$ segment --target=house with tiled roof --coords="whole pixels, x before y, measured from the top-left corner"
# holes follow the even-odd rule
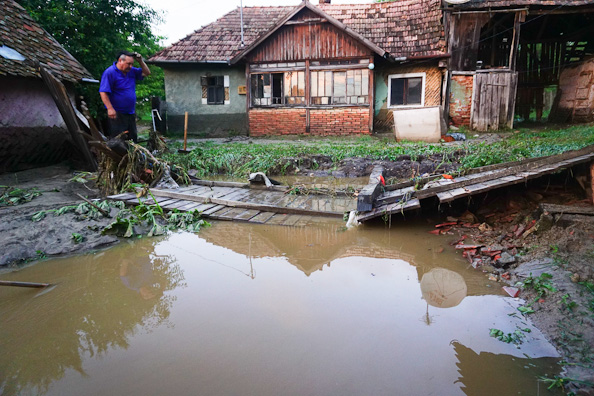
[[[93,79],[89,72],[29,15],[19,4],[12,0],[0,0],[0,88],[0,155],[0,172],[53,163],[69,158],[73,149],[65,124],[55,103],[37,70],[36,64],[41,65],[64,83],[73,102],[74,100],[74,84]]]
[[[376,131],[393,129],[393,112],[421,108],[435,108],[442,115],[447,53],[442,21],[441,0],[401,0],[396,2],[338,5],[325,0],[315,5],[306,0],[293,7],[247,7],[236,9],[154,55],[149,61],[164,69],[169,131],[183,131],[185,113],[189,115],[188,132],[213,136],[233,133],[248,133],[252,136],[291,134],[332,135],[369,134]]]
[[[449,67],[449,111],[452,123],[484,131],[503,128],[511,128],[516,120],[568,122],[594,122],[594,0],[471,0],[467,1],[445,0],[443,19],[450,54]]]

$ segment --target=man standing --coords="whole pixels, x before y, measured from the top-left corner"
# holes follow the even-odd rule
[[[110,137],[114,137],[125,131],[128,131],[127,138],[137,142],[137,133],[135,115],[136,92],[135,89],[137,80],[140,81],[146,76],[150,75],[150,71],[140,54],[123,51],[118,54],[116,62],[105,70],[102,76],[99,90],[101,98],[107,110],[108,115],[109,131]],[[142,68],[133,67],[135,59]]]

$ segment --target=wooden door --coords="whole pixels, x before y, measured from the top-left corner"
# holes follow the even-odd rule
[[[477,72],[474,78],[473,97],[470,124],[472,129],[480,131],[496,130],[513,127],[513,123],[518,74],[517,72],[505,71],[493,71],[491,72]]]

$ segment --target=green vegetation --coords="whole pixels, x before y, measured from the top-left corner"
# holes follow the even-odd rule
[[[409,156],[412,160],[432,155],[441,156],[443,163],[458,161],[463,171],[471,168],[505,162],[557,154],[594,144],[594,126],[574,126],[560,130],[522,130],[500,141],[492,143],[477,143],[471,140],[462,145],[429,144],[423,143],[390,143],[366,137],[356,139],[324,140],[315,145],[311,142],[299,143],[252,144],[232,143],[222,145],[204,141],[189,154],[170,153],[164,156],[167,161],[181,165],[186,169],[196,169],[198,177],[216,174],[227,174],[233,176],[243,177],[250,173],[259,171],[271,174],[287,174],[294,166],[299,167],[304,155],[326,155],[335,163],[348,157],[362,157],[378,160],[396,160],[401,156]]]
[[[552,278],[552,274],[544,273],[537,277],[530,276],[523,282],[521,282],[521,286],[526,289],[532,289],[536,292],[537,296],[535,301],[547,295],[548,292],[555,292],[557,291],[550,280]]]
[[[22,189],[13,187],[5,186],[0,186],[0,188],[5,188],[4,192],[0,196],[0,207],[5,206],[12,206],[22,204],[30,201],[36,197],[40,196],[43,194],[35,188],[29,189]]]
[[[95,205],[109,213],[112,208],[118,209],[115,220],[103,229],[100,233],[127,237],[138,236],[135,226],[148,229],[147,236],[154,236],[161,235],[170,230],[183,230],[191,232],[197,232],[203,227],[211,225],[202,219],[199,211],[181,212],[176,209],[170,212],[165,212],[159,204],[149,205],[142,203],[127,209],[122,201],[99,201]],[[36,212],[32,217],[32,221],[37,222],[43,220],[49,213],[58,216],[68,213],[74,213],[78,220],[94,220],[104,216],[98,209],[88,203],[84,202],[77,205],[64,206],[60,208]],[[84,242],[84,236],[73,232],[71,238],[76,243]]]
[[[77,233],[72,233],[71,239],[76,243],[80,243],[84,241],[84,237],[81,234]]]
[[[528,328],[517,328],[514,332],[510,333],[506,333],[500,329],[490,328],[490,336],[496,338],[501,341],[507,343],[512,343],[516,345],[522,344],[526,336],[525,333],[529,333],[532,331]]]
[[[128,238],[137,235],[134,227],[137,225],[146,227],[150,229],[147,236],[156,236],[164,234],[169,230],[183,230],[191,232],[198,232],[203,227],[210,226],[210,224],[202,219],[199,212],[195,210],[187,212],[181,212],[176,209],[170,212],[164,212],[161,206],[157,203],[150,205],[140,203],[137,206],[122,210],[118,214],[115,221],[103,229],[102,234],[112,234]]]

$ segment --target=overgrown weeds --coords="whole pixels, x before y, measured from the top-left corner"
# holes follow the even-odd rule
[[[458,161],[462,170],[499,163],[557,154],[594,144],[594,126],[573,126],[565,129],[540,131],[522,130],[494,143],[487,143],[470,140],[460,145],[416,143],[399,143],[382,141],[368,137],[345,140],[322,140],[318,142],[300,142],[265,144],[252,144],[238,143],[218,144],[211,142],[200,143],[190,154],[180,154],[174,151],[164,155],[166,161],[179,165],[186,169],[196,169],[198,177],[219,174],[243,177],[253,172],[263,172],[269,174],[282,174],[294,170],[289,166],[294,163],[299,167],[299,162],[304,156],[317,155],[326,155],[335,163],[347,158],[354,157],[368,158],[372,160],[382,160],[397,161],[402,155],[413,160],[423,157],[438,155],[442,157],[444,162]]]
[[[13,206],[29,202],[35,198],[43,194],[35,188],[27,189],[22,189],[14,187],[4,186],[0,186],[0,188],[5,188],[1,196],[0,194],[0,207],[5,206]]]

